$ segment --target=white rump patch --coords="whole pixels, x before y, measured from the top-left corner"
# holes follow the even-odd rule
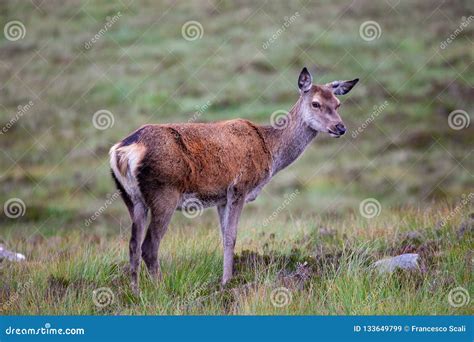
[[[127,146],[119,147],[120,143],[118,143],[111,148],[109,153],[110,157],[110,164],[115,176],[119,181],[127,193],[135,203],[136,200],[144,201],[139,188],[136,176],[136,170],[143,158],[145,150],[144,146],[140,144],[132,144]],[[125,167],[121,171],[118,162]],[[126,174],[122,174],[124,170]]]

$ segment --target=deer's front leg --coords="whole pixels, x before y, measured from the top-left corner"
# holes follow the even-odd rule
[[[222,284],[224,285],[231,279],[233,270],[233,261],[234,251],[237,235],[237,228],[240,215],[242,211],[245,200],[245,194],[238,194],[233,191],[230,191],[227,197],[227,202],[224,208],[218,208],[220,218],[224,253],[223,272]]]

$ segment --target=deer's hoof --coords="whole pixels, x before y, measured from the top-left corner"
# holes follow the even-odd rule
[[[158,270],[154,270],[156,271],[150,271],[149,274],[151,278],[153,281],[158,283],[162,281],[162,273]]]
[[[228,285],[231,279],[230,277],[225,277],[227,278],[223,278],[221,282],[221,287],[224,288]]]
[[[133,283],[132,282],[131,287],[133,295],[138,297],[139,295],[140,297],[140,289],[138,285],[139,284]]]

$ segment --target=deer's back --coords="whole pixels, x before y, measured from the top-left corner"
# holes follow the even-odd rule
[[[119,148],[135,149],[140,152],[141,160],[137,162],[136,174],[139,184],[147,184],[147,186],[174,185],[183,193],[195,194],[201,198],[221,197],[230,186],[235,186],[236,190],[249,191],[261,184],[269,175],[271,170],[271,156],[259,128],[248,121],[239,119],[206,124],[196,123],[179,124],[147,125],[134,132],[120,143]]]

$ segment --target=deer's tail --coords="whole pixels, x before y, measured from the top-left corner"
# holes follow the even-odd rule
[[[142,161],[146,151],[146,147],[140,143],[133,143],[129,145],[125,145],[121,142],[114,145],[109,151],[110,159],[110,165],[113,177],[120,191],[129,197],[129,201],[135,205],[138,201],[143,203],[143,198],[137,178],[137,170]]]

